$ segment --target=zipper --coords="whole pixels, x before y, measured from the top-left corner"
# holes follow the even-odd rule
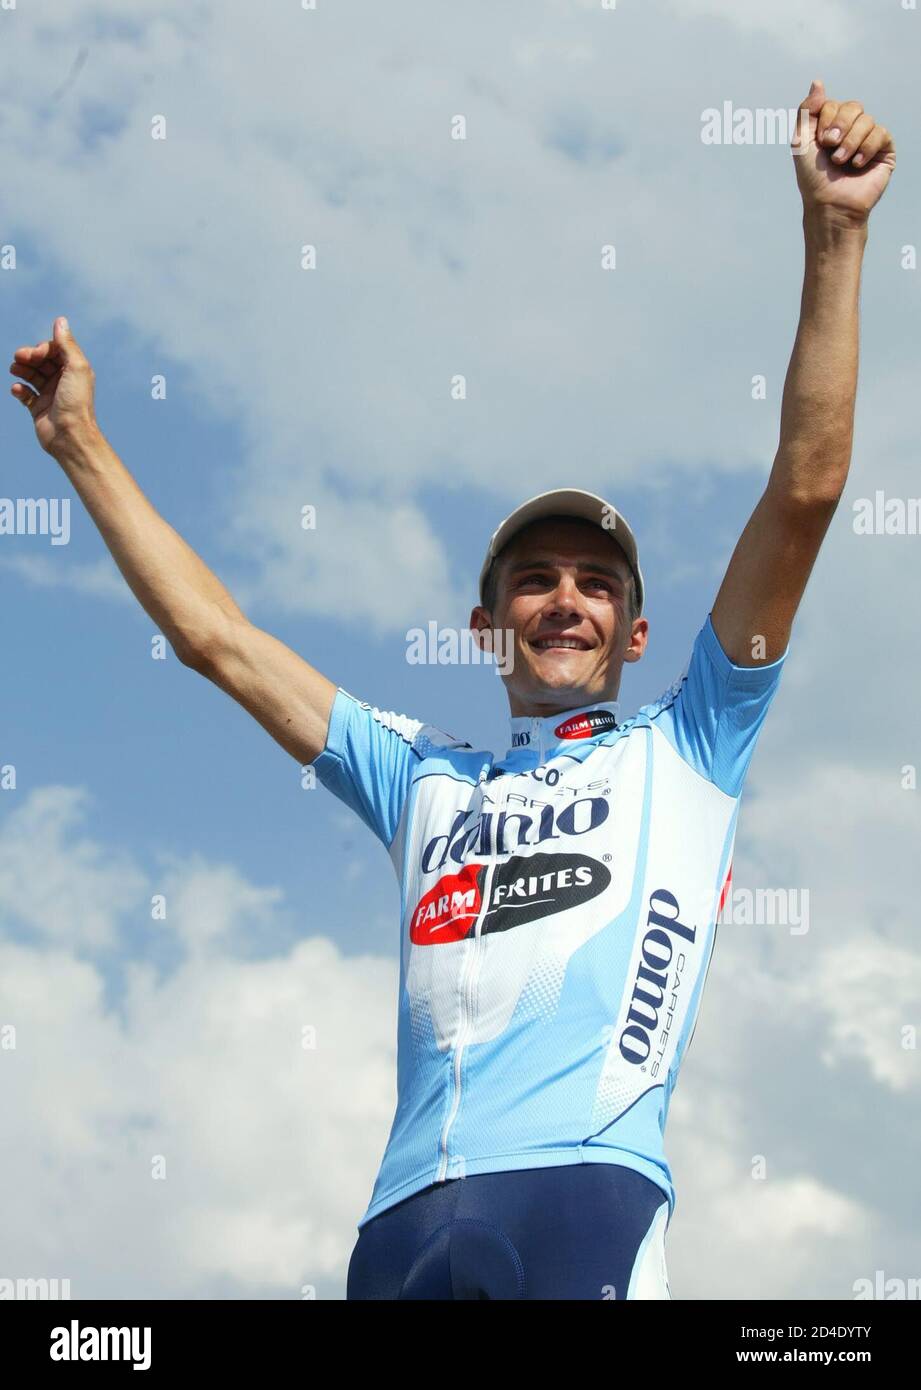
[[[497,854],[492,854],[492,862],[488,866],[484,885],[481,909],[475,924],[473,947],[467,958],[462,981],[462,1003],[461,1022],[455,1047],[452,1068],[454,1091],[451,1107],[440,1138],[440,1156],[437,1181],[442,1182],[447,1179],[449,1162],[448,1144],[450,1132],[458,1113],[462,1097],[462,1062],[469,1032],[472,1013],[472,999],[478,979],[482,952],[480,945],[482,934],[482,926],[489,905],[492,882],[498,865]],[[508,792],[502,792],[494,803],[495,827],[502,807],[507,805]],[[533,720],[532,728],[536,734],[539,729],[540,720]]]

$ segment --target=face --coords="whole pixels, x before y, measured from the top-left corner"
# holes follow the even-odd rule
[[[585,704],[616,699],[624,663],[638,661],[645,650],[648,625],[644,618],[629,621],[630,568],[618,544],[600,527],[574,520],[536,522],[518,534],[499,556],[495,607],[492,613],[480,606],[472,611],[471,627],[510,630],[514,649],[514,670],[503,675],[513,715],[546,716]]]

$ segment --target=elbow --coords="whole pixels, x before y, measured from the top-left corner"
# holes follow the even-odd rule
[[[846,439],[838,440],[825,439],[819,447],[814,440],[809,447],[782,445],[775,460],[768,486],[779,502],[792,512],[798,511],[805,514],[834,510],[843,495],[848,479],[851,451],[851,442],[849,434]]]
[[[202,644],[175,638],[171,640],[171,645],[176,656],[182,665],[201,674],[205,674],[208,663],[205,648]]]
[[[842,495],[842,490],[834,490],[830,489],[825,491],[816,491],[803,495],[795,495],[788,500],[788,511],[792,518],[800,517],[808,521],[811,517],[829,518],[837,508]]]
[[[230,659],[239,652],[242,627],[226,614],[217,613],[212,621],[194,629],[176,633],[170,639],[176,655],[182,664],[219,684],[223,673]]]
[[[170,642],[176,656],[183,666],[207,677],[214,668],[216,645],[214,638],[197,634],[191,635],[174,634],[170,638]]]
[[[789,484],[775,492],[776,501],[791,519],[818,517],[829,517],[836,509],[844,492],[846,477],[830,476],[826,478],[813,479],[799,484]]]

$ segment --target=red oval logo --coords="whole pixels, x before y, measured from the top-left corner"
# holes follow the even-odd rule
[[[467,864],[458,874],[443,876],[417,905],[410,920],[410,939],[416,945],[431,945],[462,940],[473,928],[481,908],[480,876],[485,866],[478,864]]]
[[[604,709],[574,715],[555,728],[554,733],[557,738],[568,740],[587,738],[615,729],[617,725],[616,715]]]

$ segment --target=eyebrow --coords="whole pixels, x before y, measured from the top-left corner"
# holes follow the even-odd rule
[[[512,574],[535,569],[551,569],[556,568],[559,562],[553,559],[533,557],[529,560],[516,561],[509,564],[507,573]],[[626,579],[620,571],[602,562],[579,562],[579,568],[584,572],[599,573],[615,579],[622,584],[626,584]]]

